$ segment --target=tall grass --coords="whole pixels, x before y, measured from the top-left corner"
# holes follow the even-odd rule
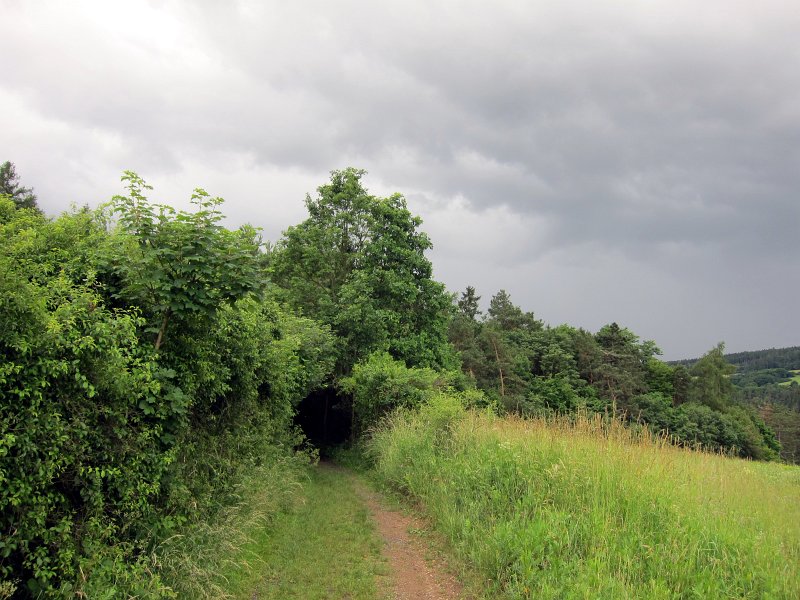
[[[254,468],[236,488],[237,501],[221,510],[210,522],[199,522],[188,528],[185,534],[168,539],[154,552],[154,559],[159,563],[161,575],[177,594],[179,598],[212,599],[231,597],[228,593],[230,575],[262,568],[260,557],[249,550],[254,536],[270,525],[277,516],[290,509],[302,497],[309,457],[299,453],[281,457]]]
[[[369,449],[381,479],[420,502],[463,561],[487,580],[487,597],[538,598],[800,598],[800,468],[751,462],[678,448],[644,430],[637,432],[596,416],[524,420],[463,411],[454,399],[441,395],[419,411],[398,413],[373,434]]]

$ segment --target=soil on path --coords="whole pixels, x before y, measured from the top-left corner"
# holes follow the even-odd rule
[[[433,559],[426,560],[426,556],[431,551],[422,541],[409,532],[422,529],[422,525],[416,518],[388,508],[382,503],[379,495],[354,478],[353,484],[357,494],[368,508],[376,524],[377,529],[384,542],[384,551],[390,570],[391,590],[387,590],[395,600],[456,600],[464,597],[463,589],[456,579],[446,571],[440,561]]]

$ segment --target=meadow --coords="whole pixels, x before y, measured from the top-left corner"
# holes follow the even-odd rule
[[[792,370],[791,372],[793,376],[789,381],[784,381],[778,385],[787,386],[794,384],[800,385],[800,370]]]
[[[772,463],[759,463],[680,448],[644,429],[636,431],[601,416],[573,415],[569,418],[520,419],[464,410],[456,400],[442,393],[417,411],[401,411],[388,419],[373,433],[368,450],[380,479],[418,504],[446,539],[465,570],[476,572],[485,580],[485,596],[493,598],[800,598],[800,468]]]

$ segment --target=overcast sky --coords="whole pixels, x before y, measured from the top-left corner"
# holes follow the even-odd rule
[[[435,276],[455,292],[473,284],[485,300],[504,287],[515,302],[552,325],[564,322],[594,330],[613,320],[658,343],[668,359],[700,355],[724,339],[730,352],[800,344],[800,4],[795,0],[615,0],[488,2],[314,2],[220,1],[84,2],[0,0],[0,161],[11,160],[48,214],[56,214],[75,202],[95,206],[121,191],[121,170],[134,169],[156,187],[152,199],[183,206],[195,186],[226,198],[225,210],[233,224],[252,222],[271,240],[306,216],[302,200],[336,169],[354,165],[370,171],[365,184],[375,194],[403,193],[432,239]]]

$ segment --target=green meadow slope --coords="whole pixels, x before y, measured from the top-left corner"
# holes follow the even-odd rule
[[[382,480],[422,505],[466,569],[475,570],[487,581],[487,598],[800,598],[800,467],[752,462],[678,448],[644,430],[638,433],[615,422],[592,418],[522,420],[466,411],[453,399],[443,394],[416,412],[398,413],[375,433],[368,449]]]

